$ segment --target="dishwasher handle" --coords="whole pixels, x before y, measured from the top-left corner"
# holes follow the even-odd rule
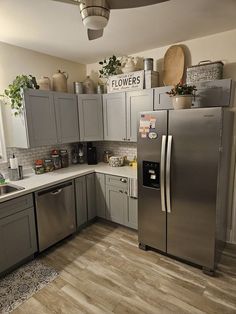
[[[72,181],[68,181],[70,182],[66,182],[66,183],[54,186],[53,186],[50,188],[36,192],[36,196],[41,196],[45,194],[49,194],[50,193],[52,195],[58,195],[63,189],[63,188],[73,185]]]
[[[61,193],[62,191],[62,187],[61,189],[57,189],[54,191],[50,192],[51,195],[57,195]]]

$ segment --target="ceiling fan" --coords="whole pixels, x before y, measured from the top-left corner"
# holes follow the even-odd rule
[[[53,0],[56,1],[63,2],[76,5],[79,7],[82,20],[84,25],[87,29],[88,37],[89,40],[93,40],[99,38],[103,36],[103,30],[106,26],[108,22],[111,9],[123,9],[139,7],[151,5],[156,4],[167,1],[169,0]]]

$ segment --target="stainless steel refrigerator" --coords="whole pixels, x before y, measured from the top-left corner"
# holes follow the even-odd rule
[[[154,248],[169,255],[202,267],[205,272],[210,273],[214,272],[215,266],[225,243],[226,235],[227,213],[228,185],[232,131],[232,112],[219,107],[213,108],[143,112],[139,114],[138,126],[138,233],[140,248],[146,249],[148,247]]]

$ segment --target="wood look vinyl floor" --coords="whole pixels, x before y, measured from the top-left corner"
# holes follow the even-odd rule
[[[137,248],[137,232],[122,227],[110,225],[103,222],[97,222],[84,230],[76,236],[44,254],[41,259],[46,263],[55,267],[60,273],[59,277],[32,297],[13,312],[15,314],[39,314],[64,313],[68,314],[91,313],[97,314],[104,313],[114,313],[118,314],[133,313],[137,314],[162,313],[236,313],[236,255],[233,250],[229,250],[224,255],[215,277],[206,276],[198,269],[171,259],[151,251],[145,252]]]

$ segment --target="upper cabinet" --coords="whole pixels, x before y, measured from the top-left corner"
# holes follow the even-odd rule
[[[137,123],[138,113],[142,111],[153,111],[153,90],[147,90],[109,94],[103,95],[104,126],[104,139],[112,141],[126,141],[137,142]]]
[[[147,90],[137,91],[131,92],[127,92],[126,95],[127,117],[127,140],[133,142],[137,142],[137,137],[138,113],[144,111],[152,111],[153,109],[153,92],[152,88]]]
[[[72,94],[60,93],[29,89],[25,89],[24,94],[23,112],[18,116],[13,118],[13,122],[14,146],[24,148],[36,147],[44,145],[50,145],[75,142],[79,141],[78,109],[76,96]]]
[[[172,101],[171,97],[165,92],[169,92],[173,86],[165,86],[163,87],[159,87],[154,89],[154,110],[172,109],[173,109]]]
[[[103,140],[103,121],[102,96],[97,94],[89,94],[85,95],[78,95],[79,120],[80,136],[80,141],[96,141]]]
[[[116,141],[123,141],[127,138],[126,115],[126,101],[125,94],[126,93],[122,92],[121,93],[107,94],[103,95],[103,100],[104,134],[104,138],[105,140]]]
[[[79,141],[79,133],[78,114],[77,99],[76,95],[72,94],[62,93],[54,93],[54,100],[56,116],[57,134],[58,143],[71,143]]]

